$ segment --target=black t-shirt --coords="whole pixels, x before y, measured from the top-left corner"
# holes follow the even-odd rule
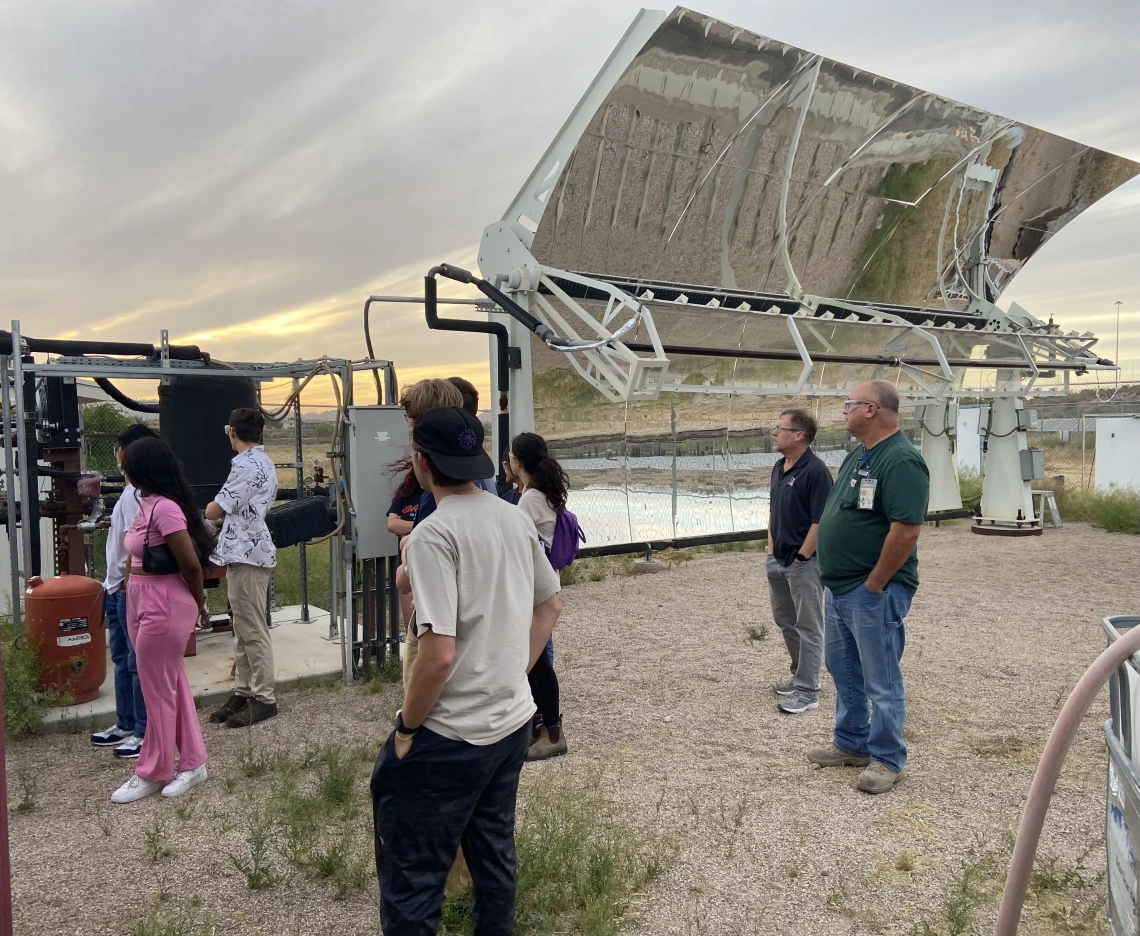
[[[389,515],[395,514],[401,520],[411,521],[414,525],[418,515],[421,498],[424,492],[417,487],[412,494],[405,497],[394,499],[388,511]]]
[[[812,525],[820,522],[833,483],[830,469],[808,448],[788,471],[784,471],[784,458],[779,459],[773,468],[770,488],[769,533],[775,558],[784,565],[790,565]]]

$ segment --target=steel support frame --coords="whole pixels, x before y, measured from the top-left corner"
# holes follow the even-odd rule
[[[31,554],[31,529],[24,519],[32,516],[31,501],[39,493],[31,491],[25,471],[16,470],[15,456],[21,457],[20,469],[28,451],[27,416],[22,390],[24,375],[34,376],[169,379],[174,371],[229,378],[243,376],[259,381],[289,379],[295,387],[322,364],[332,370],[341,384],[344,408],[352,404],[353,373],[382,370],[388,399],[395,400],[398,388],[390,361],[354,361],[324,357],[312,360],[270,364],[240,363],[225,369],[184,366],[195,363],[172,360],[166,352],[169,345],[166,331],[162,335],[162,353],[158,362],[131,361],[109,358],[66,359],[42,364],[23,362],[19,353],[0,359],[0,379],[4,393],[5,473],[9,503],[9,536],[15,519],[13,488],[14,476],[18,476],[21,535],[25,564]],[[346,535],[355,519],[350,506],[341,532],[330,539],[330,639],[340,639],[343,681],[350,683],[353,677],[352,655],[356,633],[357,604],[354,600],[357,561],[350,536]],[[347,452],[348,436],[342,424],[340,452],[333,455],[342,461],[341,479],[347,491],[349,483]],[[12,447],[10,421],[12,383],[15,389],[16,446]],[[14,607],[20,593],[21,565],[13,562]],[[13,352],[20,349],[20,321],[12,321]],[[19,610],[13,607],[14,621],[20,621]],[[10,539],[10,552],[16,553],[15,541]]]

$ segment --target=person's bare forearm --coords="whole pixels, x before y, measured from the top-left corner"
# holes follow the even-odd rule
[[[428,715],[438,700],[450,670],[452,659],[440,655],[429,631],[420,636],[419,649],[411,671],[402,709],[403,721],[410,728],[417,728]]]
[[[396,578],[396,583],[397,591],[403,595],[410,595],[412,591],[411,582],[406,570],[406,566],[402,564],[398,567]]]
[[[204,515],[207,520],[216,521],[225,519],[226,511],[215,501],[211,501],[204,510]]]
[[[904,524],[896,522],[892,524],[883,545],[878,562],[866,580],[865,587],[872,592],[882,592],[891,578],[906,562],[918,540],[922,524]]]
[[[530,657],[527,669],[529,673],[543,652],[553,632],[556,623],[561,613],[561,605],[559,597],[555,595],[534,608],[530,633]]]
[[[388,515],[387,524],[387,530],[401,538],[410,534],[414,526],[412,521],[405,520],[393,515]]]
[[[806,558],[810,558],[815,553],[817,540],[818,527],[818,523],[811,525],[807,534],[801,546],[798,551],[800,555]]]

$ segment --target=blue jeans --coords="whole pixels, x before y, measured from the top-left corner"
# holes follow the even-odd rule
[[[117,724],[123,730],[131,731],[139,738],[144,737],[148,720],[138,675],[134,648],[127,632],[126,587],[120,587],[116,592],[104,595],[103,610],[108,632],[110,649],[114,670]]]
[[[902,584],[892,581],[881,595],[871,592],[863,585],[838,596],[825,588],[825,660],[836,686],[836,718],[833,744],[844,753],[869,757],[895,771],[901,771],[906,761],[907,749],[903,736],[905,716],[905,698],[900,663],[905,644],[904,619],[910,608],[912,595]]]

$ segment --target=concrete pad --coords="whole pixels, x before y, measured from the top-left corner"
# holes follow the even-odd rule
[[[329,613],[310,606],[310,621],[301,621],[301,605],[283,608],[273,613],[271,634],[278,687],[321,678],[340,678],[342,673],[340,640],[329,640]],[[222,700],[232,691],[233,634],[227,633],[198,635],[196,656],[183,658],[198,706]],[[107,677],[95,699],[79,705],[55,707],[48,710],[42,723],[45,732],[55,732],[88,725],[109,726],[116,718],[113,668],[108,651]]]

